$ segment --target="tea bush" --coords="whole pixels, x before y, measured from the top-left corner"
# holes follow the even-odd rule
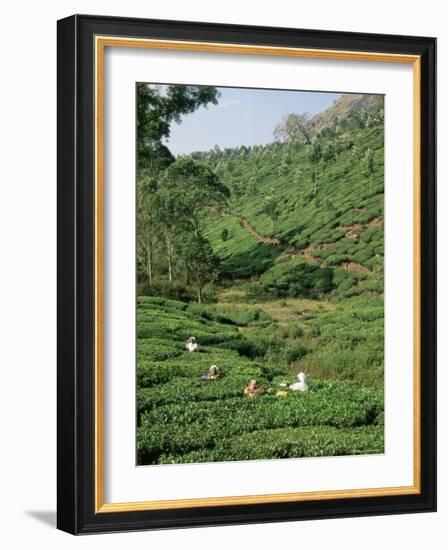
[[[196,306],[157,297],[146,297],[138,299],[137,386],[137,403],[138,417],[137,440],[138,460],[140,464],[221,460],[241,460],[383,452],[384,395],[382,389],[383,351],[381,341],[383,331],[382,300],[373,296],[336,301],[332,306],[314,307],[312,302],[284,299],[278,306],[291,314],[291,323],[279,324],[275,319],[277,305],[267,303],[267,312],[258,306],[234,307],[224,304]],[[275,395],[281,384],[292,384],[301,369],[310,376],[308,393],[289,392],[285,399],[277,399]],[[251,400],[243,395],[244,387],[254,377],[267,392]],[[192,334],[199,340],[199,352],[191,353],[185,350],[185,339]],[[219,366],[220,376],[214,381],[201,380],[213,363]]]
[[[158,458],[157,462],[161,464],[243,460],[272,459],[293,458],[315,456],[335,456],[382,453],[384,449],[384,427],[368,426],[370,427],[355,428],[346,430],[329,427],[315,427],[262,430],[225,439],[212,448],[206,448],[179,454],[162,453]]]
[[[205,400],[180,402],[158,406],[142,414],[140,427],[138,431],[138,450],[142,463],[151,455],[153,461],[157,455],[164,453],[178,453],[201,448],[214,446],[224,438],[255,431],[282,428],[308,426],[330,426],[336,428],[352,428],[367,425],[381,425],[382,419],[383,396],[381,391],[356,389],[351,385],[339,386],[330,384],[320,390],[311,391],[305,394],[291,392],[286,399],[279,400],[272,394],[266,394],[252,400],[241,396]],[[237,392],[237,383],[234,378],[233,392]],[[209,391],[217,395],[219,386]]]

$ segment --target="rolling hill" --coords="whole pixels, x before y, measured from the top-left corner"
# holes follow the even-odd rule
[[[224,272],[231,280],[255,279],[264,288],[284,286],[289,295],[315,296],[324,293],[337,293],[347,296],[370,292],[383,293],[383,248],[384,140],[382,123],[373,125],[349,128],[338,134],[323,131],[319,138],[324,155],[317,164],[310,160],[310,145],[274,142],[266,146],[235,149],[196,154],[214,170],[232,191],[232,199],[226,211],[209,211],[205,217],[205,234],[222,263]],[[376,96],[349,97],[343,95],[331,108],[323,113],[321,120],[332,120],[342,112],[364,113],[381,107],[382,97]],[[316,285],[294,285],[294,272],[303,280],[307,276],[315,281]],[[363,159],[369,149],[373,158],[371,175],[367,173]],[[274,216],[269,214],[268,204],[274,205]]]
[[[345,94],[335,101],[333,105],[324,111],[314,116],[311,121],[314,128],[318,132],[329,126],[332,126],[338,120],[342,120],[353,114],[363,111],[374,111],[383,108],[383,95],[353,94]]]

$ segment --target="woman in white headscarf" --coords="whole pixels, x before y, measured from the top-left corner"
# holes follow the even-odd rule
[[[298,380],[299,381],[288,386],[291,391],[301,391],[303,392],[308,391],[309,387],[308,386],[307,379],[306,375],[302,372],[300,372],[297,376]]]
[[[190,352],[194,352],[198,351],[198,344],[195,338],[195,337],[192,336],[187,340],[186,345],[186,349]]]

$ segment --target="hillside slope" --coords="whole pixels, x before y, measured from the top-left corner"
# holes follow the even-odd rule
[[[339,99],[334,102],[334,104],[324,111],[314,116],[311,121],[314,127],[317,131],[321,131],[324,128],[332,125],[337,119],[341,120],[346,118],[352,114],[363,110],[366,111],[371,111],[383,107],[383,95],[351,94],[343,94]]]
[[[383,263],[384,137],[382,124],[371,127],[351,128],[342,135],[328,135],[320,138],[323,150],[332,149],[316,163],[310,160],[310,146],[276,142],[264,147],[242,148],[202,154],[201,161],[206,161],[232,191],[232,200],[226,212],[207,212],[205,233],[222,262],[225,273],[232,278],[242,279],[259,275],[260,281],[267,286],[281,282],[290,288],[292,282],[288,274],[295,271],[309,272],[311,278],[331,279],[314,290],[318,293],[337,290],[346,295],[360,294],[365,291],[383,292]],[[367,172],[363,160],[367,150],[371,151],[373,159],[371,174]],[[362,105],[369,104],[364,99]]]

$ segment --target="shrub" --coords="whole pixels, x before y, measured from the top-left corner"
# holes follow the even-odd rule
[[[338,428],[352,428],[380,422],[379,418],[383,410],[383,395],[380,391],[356,389],[349,385],[328,385],[318,392],[311,391],[306,394],[289,394],[286,400],[278,400],[272,395],[265,395],[253,400],[239,397],[216,401],[202,401],[160,406],[142,415],[137,437],[140,461],[146,463],[156,461],[162,453],[181,453],[216,445],[226,437],[231,437],[246,433],[248,428],[252,431],[282,428],[297,428],[307,426],[328,426]]]
[[[359,251],[354,254],[354,258],[358,263],[363,264],[368,260],[374,255],[374,253],[370,245],[367,247]]]
[[[279,296],[284,296],[297,297],[301,296],[308,297],[316,297],[328,292],[333,288],[332,281],[332,270],[328,268],[322,268],[304,261],[278,263],[271,269],[262,275],[260,280],[263,287],[267,290],[273,291]]]
[[[227,228],[223,228],[221,232],[221,239],[224,243],[229,237],[229,230]]]
[[[342,269],[335,269],[333,273],[333,283],[340,291],[344,291],[352,288],[356,286],[358,282],[366,277],[364,273],[354,271],[350,271]]]
[[[155,281],[150,287],[148,282],[139,283],[137,286],[137,295],[156,296],[165,297],[187,301],[193,298],[191,291],[187,286],[175,281],[171,282],[163,280]]]
[[[369,244],[372,241],[382,240],[383,236],[383,231],[381,230],[377,227],[373,227],[366,229],[361,235],[362,240]]]
[[[384,452],[384,430],[381,426],[377,427],[346,429],[338,429],[330,427],[262,430],[225,439],[213,447],[188,452],[184,454],[161,454],[157,461],[162,464],[177,463],[192,463],[216,461],[253,460],[270,458],[274,459],[302,457],[351,455]]]
[[[188,310],[207,319],[226,324],[231,324],[239,326],[247,326],[261,321],[263,322],[272,320],[270,316],[258,308],[254,308],[249,306],[245,307],[233,307],[219,306],[221,307],[193,304],[189,304]]]
[[[248,381],[248,374],[233,373],[229,374],[211,382],[206,382],[197,377],[192,378],[174,377],[167,381],[169,382],[146,388],[139,388],[137,391],[137,404],[139,413],[145,412],[150,410],[157,406],[173,403],[177,404],[204,401],[211,401],[231,398],[241,396]],[[259,381],[263,382],[262,377]]]
[[[335,254],[328,256],[326,259],[326,263],[330,266],[335,266],[339,265],[344,262],[350,261],[351,257],[349,255],[339,254]]]
[[[218,345],[221,347],[227,349],[236,351],[239,355],[253,359],[258,357],[262,357],[266,355],[268,346],[262,343],[242,338],[238,338],[231,340],[227,341]]]
[[[292,325],[287,325],[280,328],[279,333],[282,338],[286,339],[290,338],[291,339],[296,339],[302,337],[303,337],[304,333],[303,327],[302,327],[297,324],[290,324]]]
[[[294,343],[289,346],[284,350],[283,355],[285,362],[288,364],[294,363],[302,358],[308,353],[308,349],[304,345],[300,343]]]

